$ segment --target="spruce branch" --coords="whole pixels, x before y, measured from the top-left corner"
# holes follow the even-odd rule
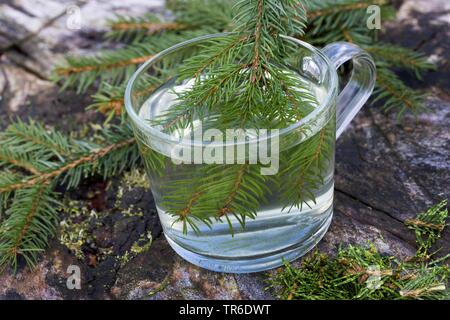
[[[372,244],[368,246],[356,246],[350,245],[345,248],[340,248],[336,257],[331,257],[317,251],[303,259],[300,267],[294,267],[287,262],[284,269],[269,278],[269,287],[277,293],[279,298],[286,299],[314,300],[318,299],[387,300],[436,299],[449,300],[449,291],[447,287],[450,274],[448,266],[445,261],[449,256],[436,259],[427,253],[432,243],[427,240],[430,236],[434,242],[443,231],[448,213],[445,207],[448,202],[442,201],[423,213],[419,213],[415,219],[408,220],[404,223],[416,233],[418,249],[416,257],[427,255],[428,259],[400,261],[394,257],[380,254]]]
[[[256,219],[257,210],[267,201],[267,197],[272,193],[266,185],[268,178],[260,174],[260,166],[244,164],[225,167],[224,166],[212,168],[209,172],[210,178],[209,183],[205,184],[206,190],[211,191],[218,195],[218,201],[216,207],[213,212],[216,218],[220,219],[224,217],[230,225],[231,233],[233,230],[229,219],[229,215],[233,215],[239,222],[242,228],[245,228],[245,223],[246,219]]]
[[[306,3],[309,4],[308,9],[308,19],[315,19],[321,17],[325,17],[333,15],[362,10],[366,10],[368,6],[373,5],[384,6],[389,4],[389,1],[385,0],[380,0],[360,1],[351,0],[329,1],[319,1],[311,0]]]
[[[62,90],[70,86],[77,85],[77,90],[80,94],[88,89],[98,77],[103,81],[111,81],[111,83],[117,83],[129,77],[136,69],[136,65],[140,64],[151,58],[156,53],[153,49],[153,46],[143,45],[136,45],[129,49],[127,48],[109,52],[101,55],[90,57],[68,57],[65,65],[57,67],[55,70],[53,80],[57,82],[63,80]]]
[[[109,21],[110,30],[105,37],[109,40],[114,41],[136,42],[140,41],[145,37],[169,31],[176,31],[185,29],[187,26],[177,22],[163,21],[161,18],[154,14],[148,14],[141,17],[134,17],[118,16],[115,20]]]
[[[302,260],[302,266],[298,268],[286,263],[285,268],[270,278],[269,288],[276,291],[279,298],[291,300],[295,299],[302,300],[376,300],[437,299],[445,300],[449,298],[448,290],[446,285],[448,281],[448,266],[426,266],[406,265],[392,257],[383,256],[372,247],[350,246],[344,249],[340,248],[337,257],[333,258],[317,252]]]
[[[308,17],[310,21],[309,26],[313,35],[316,35],[336,29],[341,29],[354,28],[354,27],[365,23],[367,16],[367,8],[371,5],[377,5],[381,7],[382,11],[381,13],[384,20],[391,18],[394,14],[393,8],[389,5],[389,1],[383,0],[341,0],[335,1],[309,0],[307,4]]]
[[[56,196],[52,191],[52,187],[46,184],[42,184],[18,191],[14,197],[12,206],[7,210],[8,217],[2,224],[0,228],[0,269],[10,265],[16,271],[18,264],[18,256],[22,256],[29,266],[34,266],[37,261],[39,252],[43,251],[47,245],[49,237],[55,233],[57,217],[56,211],[60,204],[55,200]]]
[[[59,207],[58,196],[53,190],[56,185],[64,185],[70,188],[76,187],[84,178],[97,174],[107,178],[120,173],[134,165],[139,165],[140,161],[136,144],[130,127],[126,126],[103,129],[99,132],[94,140],[86,141],[75,140],[52,129],[45,129],[43,125],[32,121],[25,123],[21,121],[15,121],[4,132],[0,133],[0,141],[4,155],[7,149],[8,161],[0,164],[8,167],[0,173],[0,214],[6,211],[5,219],[0,221],[0,268],[10,264],[16,270],[19,256],[23,257],[29,266],[33,266],[37,262],[39,252],[45,249],[48,239],[55,234],[55,224],[57,220],[57,211]],[[22,160],[26,156],[27,162],[21,162],[16,159]],[[22,173],[23,169],[29,169]]]
[[[112,30],[147,30],[147,34],[151,34],[162,31],[173,30],[178,30],[183,28],[184,26],[173,22],[171,23],[167,22],[163,23],[139,22],[117,22],[117,21],[110,25]]]
[[[233,6],[237,0],[176,0],[174,1],[168,1],[167,6],[175,15],[175,22],[183,25],[191,29],[197,29],[207,26],[217,32],[222,32],[231,29],[231,25],[233,17],[233,12],[232,10]]]
[[[322,32],[319,34],[312,36],[309,34],[306,35],[305,40],[315,45],[320,46],[324,46],[330,43],[338,41],[344,41],[356,44],[362,46],[369,45],[373,43],[373,37],[367,33],[367,29],[363,27],[357,26],[358,27],[346,28],[334,28],[326,32]]]
[[[444,200],[430,208],[426,211],[418,214],[416,218],[406,220],[405,223],[409,228],[415,232],[416,237],[416,241],[419,247],[418,250],[418,255],[424,257],[428,257],[428,252],[431,247],[439,238],[446,225],[445,222],[448,216],[447,204],[447,200]]]
[[[105,123],[106,125],[112,118],[124,115],[124,97],[126,86],[122,85],[116,86],[106,83],[99,89],[97,93],[92,96],[94,102],[88,106],[88,109],[93,109],[107,116]],[[135,92],[136,96],[141,96],[153,92],[156,88],[162,84],[164,80],[151,76],[147,76],[144,81],[142,77],[139,85],[143,88]],[[167,71],[163,71],[161,74],[162,79],[169,79],[167,75],[164,75]]]
[[[0,188],[0,193],[9,192],[44,183],[46,183],[65,174],[65,178],[62,182],[67,182],[67,185],[72,188],[79,184],[80,180],[88,175],[92,175],[94,173],[104,173],[104,177],[112,176],[117,171],[123,171],[115,169],[115,166],[125,166],[121,163],[126,163],[128,157],[120,161],[116,164],[112,163],[106,163],[105,157],[111,157],[111,153],[134,145],[135,140],[131,138],[127,140],[111,144],[97,150],[93,150],[90,154],[81,155],[74,159],[57,167],[50,171],[38,175],[32,176],[18,183],[8,185],[4,187]],[[108,173],[111,164],[115,165],[110,173]],[[133,151],[127,150],[128,152],[133,153]],[[119,158],[119,156],[115,156],[115,158]],[[87,173],[83,175],[84,171]],[[95,168],[97,170],[91,170]]]
[[[324,177],[327,166],[332,157],[332,148],[334,141],[335,123],[334,125],[334,117],[325,128],[293,150],[293,151],[285,161],[288,165],[281,171],[282,189],[282,195],[285,200],[285,207],[296,207],[301,209],[304,203],[309,206],[308,201],[315,201],[315,197],[314,190],[317,190],[323,182]]]
[[[366,8],[370,5],[380,5],[384,21],[394,16],[393,7],[385,0],[355,0],[321,1],[310,0],[305,3],[309,20],[306,34],[302,37],[308,42],[321,46],[336,41],[348,41],[366,47],[374,55],[378,65],[386,69],[399,67],[411,70],[419,77],[424,71],[431,70],[432,66],[419,54],[411,50],[404,49],[389,45],[380,45],[375,43],[376,39],[374,32],[362,26],[367,18]],[[161,38],[177,36],[179,42],[195,37],[190,32],[198,30],[198,35],[202,34],[236,30],[239,21],[233,19],[232,8],[234,4],[240,5],[238,1],[234,0],[221,1],[217,0],[196,0],[192,1],[176,0],[167,2],[167,6],[174,14],[174,20],[167,20],[153,13],[139,18],[119,17],[110,23],[112,30],[110,36],[117,36],[116,40],[134,41],[130,49],[156,41],[161,41]],[[103,79],[101,73],[109,74],[116,69],[124,69],[123,65],[116,66],[113,62],[109,71],[94,72],[101,62],[92,61],[86,65],[82,62],[80,66],[74,65],[74,69],[62,69],[55,79],[62,80],[67,77],[69,81],[63,81],[67,85],[75,85],[80,82],[79,90],[84,90],[94,82],[95,77]],[[385,110],[399,110],[400,116],[407,110],[420,111],[423,101],[419,95],[403,84],[403,89],[414,94],[415,101],[401,101],[402,97],[393,90],[392,85],[398,80],[390,74],[378,88],[396,103],[386,106]],[[120,105],[117,98],[110,102],[104,101],[98,107],[99,112],[107,112],[108,120],[119,114]],[[126,78],[116,75],[111,77],[105,76],[105,80],[118,84]],[[163,47],[156,44],[154,52],[162,51]],[[125,59],[122,63],[127,64],[134,60]],[[272,19],[271,23],[279,22]],[[77,72],[72,75],[71,71]]]
[[[248,164],[245,164],[239,167],[231,189],[228,193],[228,194],[223,204],[219,209],[218,212],[218,216],[219,218],[224,216],[228,214],[229,213],[234,211],[231,207],[231,205],[236,198],[240,189],[241,189],[243,182],[245,173],[248,168]]]
[[[121,172],[127,167],[137,163],[139,158],[135,141],[130,128],[126,126],[123,128],[115,127],[115,131],[104,129],[101,133],[101,139],[109,142],[105,145],[100,145],[96,143],[88,142],[81,143],[77,141],[73,141],[72,152],[68,158],[58,161],[54,160],[51,166],[34,174],[27,177],[20,182],[4,184],[0,184],[0,193],[9,192],[26,188],[45,183],[47,184],[60,177],[70,187],[75,187],[80,182],[81,178],[98,173],[103,175],[104,179]],[[33,155],[38,159],[32,159],[39,162],[40,153],[37,152]],[[60,134],[55,132],[53,134]]]
[[[448,300],[449,296],[448,291],[446,285],[448,277],[448,271],[441,267],[434,267],[432,268],[427,268],[420,271],[412,280],[407,282],[402,285],[399,294],[402,298],[411,299],[439,299]]]
[[[424,109],[423,102],[426,95],[407,86],[402,82],[394,72],[381,66],[377,71],[377,83],[373,94],[375,98],[372,100],[372,104],[382,100],[382,108],[386,111],[393,109],[397,110],[397,118],[400,119],[407,110],[413,113],[419,112]]]
[[[187,170],[178,173],[178,179],[162,186],[163,199],[162,206],[179,221],[183,223],[184,232],[187,232],[187,225],[191,226],[194,231],[199,232],[196,222],[201,222],[210,227],[214,221],[224,219],[228,221],[232,234],[234,231],[229,215],[233,215],[244,229],[246,219],[254,219],[258,209],[271,193],[270,189],[266,186],[267,178],[261,175],[259,166],[244,164],[240,165],[216,165],[197,169],[196,175],[197,179],[192,180],[192,170]]]
[[[37,164],[30,161],[26,155],[16,152],[7,147],[1,146],[0,149],[0,167],[17,167],[36,175],[39,175],[40,173],[39,169],[37,168]]]
[[[371,45],[365,48],[379,63],[383,62],[387,64],[390,68],[399,68],[413,71],[418,79],[421,79],[421,74],[427,71],[435,70],[436,66],[428,61],[426,57],[422,54],[406,48],[390,45],[385,44],[381,45]]]
[[[32,120],[26,123],[17,118],[11,125],[10,124],[4,132],[0,133],[0,139],[4,145],[7,145],[9,149],[22,153],[31,153],[40,151],[48,157],[54,155],[61,159],[64,157],[69,155],[72,147],[69,141],[69,139],[60,133],[50,129],[46,129],[43,125]]]
[[[92,86],[97,78],[102,82],[107,82],[111,84],[119,84],[130,77],[136,70],[138,65],[143,63],[151,58],[157,53],[167,48],[188,38],[192,38],[206,33],[204,31],[198,30],[186,32],[181,36],[177,34],[173,34],[148,38],[144,42],[136,43],[120,49],[103,52],[92,56],[82,57],[67,57],[65,62],[54,69],[52,79],[56,82],[61,82],[63,90],[69,87],[76,86],[78,93],[84,92],[91,86]]]
[[[234,20],[236,26],[234,35],[218,38],[203,46],[199,52],[187,61],[178,73],[181,79],[194,79],[194,84],[190,89],[179,94],[179,102],[151,123],[172,130],[191,126],[195,116],[207,113],[216,117],[209,125],[216,128],[245,128],[250,125],[257,128],[270,124],[273,128],[284,127],[313,110],[317,104],[314,97],[294,73],[276,68],[272,65],[284,58],[290,49],[280,35],[289,34],[302,34],[306,24],[306,14],[303,6],[294,1],[238,1],[234,8],[238,13]],[[246,218],[254,219],[258,209],[270,193],[266,186],[267,179],[259,173],[259,165],[235,165],[206,167],[193,178],[189,171],[186,178],[178,174],[173,186],[170,182],[161,192],[164,196],[163,206],[168,213],[178,217],[178,221],[183,221],[185,231],[187,223],[195,230],[199,230],[194,224],[194,219],[210,225],[212,220],[224,217],[233,229],[229,215],[233,215],[244,228]],[[320,147],[311,155],[313,164],[322,163],[318,169],[323,169],[322,154],[326,155],[325,148],[325,134],[321,134],[319,141]],[[291,184],[286,184],[288,189],[305,187]],[[267,110],[259,101],[266,101],[271,108]],[[315,189],[319,182],[311,185]],[[331,146],[327,140],[327,149]],[[307,194],[312,195],[311,189]]]
[[[110,30],[106,37],[111,40],[137,43],[142,41],[145,42],[147,37],[161,34],[168,35],[177,34],[182,36],[186,32],[198,30],[202,30],[203,34],[220,32],[229,29],[232,18],[231,7],[232,9],[235,0],[194,0],[182,1],[172,1],[166,5],[174,12],[174,19],[165,19],[155,14],[148,14],[138,18],[121,16],[109,22]],[[186,33],[185,40],[189,40],[189,33]]]
[[[10,186],[14,185],[18,183],[23,180],[23,175],[13,171],[9,170],[2,170],[0,173],[0,188],[7,190],[9,190]],[[14,194],[13,190],[2,192],[0,194],[0,222],[2,221],[4,212],[8,207],[9,201]]]

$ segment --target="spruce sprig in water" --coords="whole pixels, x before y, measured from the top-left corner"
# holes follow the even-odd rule
[[[300,1],[254,1],[240,1],[235,6],[236,17],[234,19],[235,35],[218,39],[209,43],[201,51],[185,62],[179,73],[180,79],[196,79],[193,87],[179,96],[183,108],[193,114],[195,109],[206,106],[208,113],[218,114],[215,128],[238,128],[250,125],[254,127],[266,127],[264,121],[278,119],[278,127],[284,127],[291,123],[297,114],[285,114],[289,112],[300,112],[305,109],[311,111],[315,107],[305,105],[315,103],[315,98],[304,93],[293,95],[305,86],[294,75],[276,67],[277,63],[282,64],[288,50],[288,42],[283,39],[282,35],[302,34],[306,24],[306,13]],[[303,104],[300,106],[289,108],[288,101]]]
[[[295,50],[283,36],[287,34],[301,35],[306,25],[306,14],[303,2],[289,0],[280,1],[255,0],[238,2],[235,7],[237,14],[234,20],[236,27],[234,34],[210,41],[191,58],[184,61],[177,81],[193,81],[192,87],[178,95],[178,102],[152,123],[171,130],[193,127],[197,116],[207,114],[209,126],[220,129],[275,128],[284,128],[301,119],[317,107],[317,102],[313,94],[309,93],[307,85],[292,71],[286,68],[280,68]],[[244,227],[247,219],[255,219],[257,211],[268,199],[271,193],[266,185],[270,179],[283,187],[282,196],[286,207],[300,207],[308,200],[315,201],[314,192],[321,186],[323,173],[332,157],[332,149],[334,137],[334,125],[329,125],[299,147],[297,151],[282,160],[289,164],[282,173],[270,178],[260,175],[260,165],[245,163],[237,165],[202,165],[193,177],[190,169],[184,177],[181,168],[173,168],[179,173],[176,180],[167,182],[161,187],[162,207],[184,225],[184,232],[190,226],[194,231],[199,232],[198,221],[210,226],[217,220],[227,220],[232,230],[231,215]]]

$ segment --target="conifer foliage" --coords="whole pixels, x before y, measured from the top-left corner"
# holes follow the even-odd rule
[[[123,48],[86,57],[68,57],[65,63],[55,68],[54,79],[64,88],[74,87],[81,93],[94,86],[97,90],[92,108],[107,115],[108,121],[116,121],[115,116],[123,116],[123,97],[126,80],[136,70],[137,66],[168,46],[200,35],[228,31],[238,31],[233,43],[245,42],[254,49],[243,52],[249,72],[236,74],[248,74],[251,83],[256,83],[266,76],[261,67],[267,65],[267,61],[284,53],[271,50],[282,50],[283,46],[273,34],[273,25],[278,34],[294,35],[318,46],[334,41],[343,40],[353,42],[368,50],[376,59],[379,77],[376,90],[376,98],[384,102],[385,108],[395,110],[401,115],[407,110],[415,112],[421,108],[423,95],[406,86],[392,70],[398,68],[409,70],[418,76],[432,67],[421,54],[399,47],[378,43],[376,32],[365,28],[367,6],[375,3],[381,6],[384,20],[392,15],[393,10],[387,1],[346,0],[326,1],[300,1],[169,0],[166,5],[172,12],[171,18],[153,14],[148,14],[138,18],[120,17],[110,22],[110,31],[107,35],[108,41],[119,41],[123,43]],[[131,129],[123,123],[117,126],[106,126],[91,139],[79,140],[32,121],[24,122],[16,120],[0,136],[0,268],[10,265],[16,268],[20,256],[32,267],[38,259],[38,253],[46,248],[48,239],[55,233],[59,193],[55,191],[57,186],[75,189],[87,176],[102,175],[105,179],[141,163]],[[228,186],[235,198],[230,197],[230,192],[223,195],[222,204],[218,208],[220,217],[227,218],[227,211],[243,212],[242,204],[232,200],[239,198],[241,190],[234,190],[234,179]],[[201,190],[197,190],[188,201],[171,201],[174,212],[183,213],[201,198]],[[231,169],[236,171],[229,175],[253,184],[261,184],[249,169],[244,166]],[[292,206],[308,199],[308,194],[293,194],[286,190],[286,196]],[[300,152],[293,160],[306,167],[314,166],[320,170],[320,160],[305,161]],[[208,206],[193,208],[193,215],[206,223],[211,219],[203,215]],[[253,217],[256,203],[242,215],[237,215],[243,222],[246,216]],[[228,66],[223,63],[234,51],[229,50],[215,63]],[[294,80],[275,71],[271,76],[287,78],[282,80],[286,83]],[[311,148],[319,148],[322,134],[318,134]],[[232,43],[221,42],[222,49],[235,48]],[[232,7],[240,8],[238,17],[234,17]],[[252,198],[257,199],[259,190],[253,190]],[[187,218],[186,223],[195,228],[195,224]],[[213,168],[210,177],[214,177],[217,168]],[[184,76],[189,76],[190,70],[186,68]],[[208,69],[219,71],[211,64]],[[186,102],[195,97],[187,95]],[[303,104],[309,98],[302,96]],[[201,85],[195,88],[201,93]],[[190,65],[195,66],[194,57]],[[242,175],[245,170],[249,175]]]
[[[81,93],[94,83],[97,77],[111,84],[118,84],[141,63],[155,53],[172,43],[190,39],[196,35],[236,30],[237,19],[233,19],[232,9],[239,0],[169,0],[167,7],[172,10],[174,18],[169,19],[154,14],[136,18],[120,17],[116,20],[110,22],[111,29],[108,39],[124,41],[127,45],[123,50],[101,53],[92,57],[72,57],[55,70],[55,79],[61,81],[64,86],[76,86]],[[384,109],[394,111],[401,115],[406,111],[417,112],[422,109],[424,95],[406,86],[392,70],[404,69],[418,76],[434,67],[425,56],[415,51],[379,41],[379,30],[369,30],[366,25],[368,17],[367,8],[371,5],[378,5],[381,10],[381,21],[385,22],[395,16],[395,10],[388,0],[310,0],[303,1],[307,15],[305,33],[293,34],[318,47],[337,41],[347,41],[359,45],[369,52],[375,59],[380,76],[377,82],[374,99],[382,100]],[[111,114],[119,109],[117,99],[123,91],[123,85],[111,86],[100,80],[99,90],[103,93],[94,97],[96,108],[105,113]],[[105,96],[113,97],[109,101]]]
[[[157,118],[157,124],[170,130],[181,130],[194,127],[197,116],[205,126],[225,130],[229,128],[238,129],[258,128],[278,129],[285,128],[302,118],[317,107],[318,103],[305,80],[301,80],[295,72],[285,67],[285,61],[297,55],[297,48],[282,35],[303,35],[307,20],[304,2],[291,0],[245,0],[236,2],[234,9],[236,13],[232,21],[235,27],[233,34],[217,38],[203,45],[190,57],[184,59],[182,65],[176,68],[178,76],[177,81],[194,81],[193,86],[178,95],[177,103]],[[210,226],[217,221],[227,220],[230,228],[234,228],[230,218],[233,215],[243,229],[247,220],[257,219],[257,212],[278,189],[266,187],[269,181],[284,188],[280,199],[285,207],[301,207],[305,201],[315,202],[315,196],[322,185],[332,157],[335,137],[334,117],[324,129],[306,142],[280,153],[285,174],[276,174],[268,178],[261,174],[261,164],[250,163],[248,157],[238,164],[203,165],[194,169],[180,166],[170,169],[170,161],[166,161],[164,170],[177,173],[177,177],[161,186],[155,186],[157,194],[162,194],[163,201],[159,204],[164,211],[183,223],[185,233],[189,226],[198,232],[200,222]],[[151,173],[155,168],[148,169]],[[309,130],[304,126],[303,131]]]
[[[131,129],[127,126],[116,127],[101,130],[96,137],[88,141],[81,141],[70,137],[32,121],[24,122],[17,120],[0,134],[0,222],[0,267],[10,266],[17,269],[18,257],[23,258],[31,267],[37,262],[38,254],[45,249],[49,238],[55,234],[58,219],[59,197],[54,188],[59,185],[69,189],[77,187],[85,178],[95,175],[99,175],[105,178],[117,175],[134,165],[139,165],[140,159]]]
[[[344,300],[384,300],[437,299],[448,300],[450,296],[448,285],[450,270],[447,263],[450,256],[447,252],[443,252],[443,256],[438,257],[429,250],[446,226],[445,222],[448,216],[447,201],[444,200],[424,212],[418,214],[416,218],[405,221],[406,225],[416,233],[418,249],[415,256],[405,260],[399,260],[394,257],[380,254],[372,243],[365,246],[350,246],[340,248],[336,257],[330,257],[317,251],[303,259],[300,267],[294,267],[286,262],[286,269],[281,270],[269,278],[270,287],[281,299],[296,300],[315,300],[319,299]]]

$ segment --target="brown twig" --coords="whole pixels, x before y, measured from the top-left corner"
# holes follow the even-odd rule
[[[23,169],[35,175],[39,175],[40,173],[32,164],[10,157],[5,154],[0,154],[0,161],[2,161],[6,162],[15,166]]]
[[[325,140],[325,129],[322,129],[320,132],[319,143],[315,151],[315,153],[312,159],[315,160],[319,157],[321,151]]]
[[[405,224],[414,226],[430,228],[438,231],[442,231],[445,227],[445,224],[436,224],[423,221],[416,219],[407,219],[405,222]]]
[[[439,284],[429,288],[423,288],[412,290],[402,290],[399,292],[401,296],[406,297],[410,297],[415,298],[427,293],[437,292],[440,291],[444,291],[446,290],[446,286],[443,284]]]
[[[123,99],[115,99],[108,101],[99,103],[96,105],[99,112],[105,114],[109,113],[110,111],[114,111],[114,115],[118,116],[120,115],[123,109],[124,104]]]
[[[260,65],[260,55],[259,50],[261,34],[262,25],[263,5],[263,1],[259,0],[257,6],[257,12],[255,33],[254,52],[252,63],[251,62],[253,73],[251,78],[251,82],[256,83],[254,82],[258,81],[260,76],[256,75]]]
[[[233,202],[242,183],[242,180],[246,170],[248,166],[248,164],[243,164],[237,173],[236,179],[232,189],[230,193],[226,199],[224,204],[220,210],[219,208],[219,211],[218,216],[221,217],[225,215],[230,212],[230,208],[229,207],[232,202]]]
[[[196,201],[198,200],[203,193],[204,192],[199,191],[199,192],[194,193],[190,199],[189,200],[185,208],[184,208],[180,211],[179,215],[183,218],[187,217],[191,212],[191,210]]]
[[[365,9],[371,4],[363,3],[354,3],[356,4],[336,5],[335,5],[331,8],[324,9],[311,11],[307,13],[309,19],[313,19],[317,18],[321,16],[334,14],[336,13],[340,13],[344,11],[351,11],[361,9]],[[373,0],[372,6],[373,5],[385,5],[389,2],[385,0]]]
[[[38,192],[34,198],[30,210],[27,214],[24,225],[23,226],[18,237],[17,238],[13,246],[9,249],[9,253],[12,255],[16,256],[18,253],[20,245],[29,228],[30,224],[32,220],[36,214],[39,203],[47,186],[48,185],[44,184],[39,187],[39,188]]]
[[[353,39],[350,34],[348,30],[346,29],[342,29],[342,33],[344,37],[349,43],[353,43]]]
[[[186,28],[186,25],[174,22],[164,22],[166,23],[156,22],[153,23],[149,22],[120,22],[111,24],[111,29],[117,31],[123,30],[126,31],[132,31],[145,30],[148,34],[152,34],[163,31],[169,31],[180,30]]]
[[[60,67],[56,69],[56,74],[60,76],[68,76],[72,74],[93,71],[113,69],[114,68],[127,67],[125,66],[140,64],[152,58],[155,55],[144,55],[146,56],[137,57],[125,60],[108,64],[100,65],[85,66],[77,67]]]

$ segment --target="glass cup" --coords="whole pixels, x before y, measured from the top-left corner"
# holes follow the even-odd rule
[[[280,67],[297,76],[316,99],[317,105],[310,113],[289,126],[275,130],[245,130],[244,139],[238,139],[242,131],[232,138],[212,139],[203,133],[209,128],[200,115],[196,121],[204,125],[190,127],[191,131],[171,131],[154,120],[176,105],[178,94],[191,87],[193,81],[177,79],[178,70],[186,60],[222,37],[231,36],[225,33],[199,37],[173,46],[156,55],[139,68],[129,81],[125,96],[125,104],[151,184],[151,188],[165,236],[171,246],[181,257],[198,266],[215,271],[239,273],[262,271],[282,265],[283,261],[294,260],[312,249],[325,234],[331,222],[333,209],[335,141],[373,92],[376,70],[371,56],[356,45],[343,42],[333,43],[320,50],[300,40],[290,37],[282,37],[292,52]],[[346,85],[340,93],[337,69],[346,61],[351,61],[353,68]],[[206,161],[203,157],[213,149],[231,162]],[[252,153],[266,151],[265,165],[251,161]]]

